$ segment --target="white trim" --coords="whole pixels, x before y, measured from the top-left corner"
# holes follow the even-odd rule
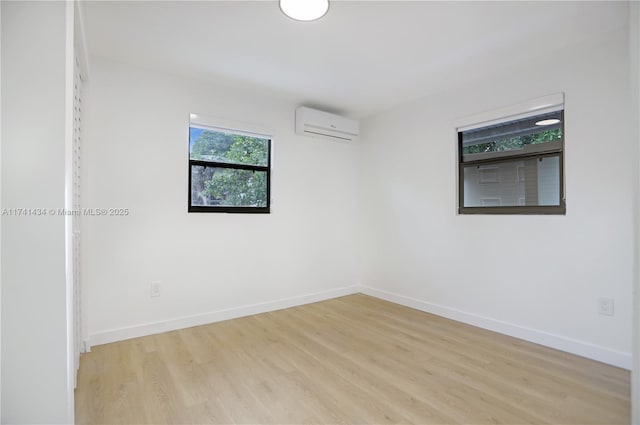
[[[87,352],[94,346],[212,323],[293,307],[357,293],[361,293],[401,305],[517,338],[626,369],[630,369],[632,362],[631,354],[614,350],[566,337],[494,319],[448,307],[431,303],[363,285],[353,285],[332,290],[226,309],[190,316],[93,333],[85,343]]]
[[[208,116],[194,113],[190,113],[189,121],[191,125],[198,127],[202,126],[214,129],[225,130],[238,134],[247,135],[251,137],[265,137],[273,138],[274,132],[267,128],[257,124],[217,117]]]
[[[1,318],[2,316],[1,311],[2,299],[1,301],[2,285],[1,279],[2,273],[2,261],[1,248],[0,249],[0,371],[2,370],[1,363],[1,354],[2,350],[1,343],[2,339],[1,334],[2,325],[1,327]],[[2,102],[0,102],[0,154],[1,152],[2,140],[2,108],[1,106]],[[1,386],[2,388],[1,372],[0,375],[0,423],[2,423],[2,393]],[[2,44],[2,23],[2,6],[0,3],[0,47]],[[2,179],[1,164],[1,154],[0,155],[0,211],[2,208],[1,183]],[[2,99],[2,94],[1,85],[2,80],[1,76],[2,62],[2,56],[0,52],[0,99]],[[2,220],[0,220],[0,240],[1,242],[2,225]]]
[[[359,293],[360,286],[354,285],[336,289],[271,301],[214,311],[197,315],[181,317],[159,322],[155,322],[122,328],[109,330],[90,334],[87,348],[98,345],[139,337],[196,326],[278,310],[326,300],[338,297]]]
[[[640,213],[640,174],[637,169],[640,161],[640,152],[639,148],[640,140],[640,19],[640,3],[636,1],[629,1],[629,49],[630,65],[631,109],[632,137],[635,143],[635,179],[633,212],[634,220],[634,227],[633,290],[633,321],[632,325],[634,362],[631,375],[631,409],[632,413],[631,424],[640,425],[640,257],[640,223],[638,218]]]
[[[75,28],[74,41],[75,53],[78,58],[82,78],[83,82],[89,80],[89,61],[88,44],[86,38],[84,11],[84,7],[81,1],[74,1],[75,9],[74,30]]]
[[[455,120],[455,126],[459,132],[501,123],[504,122],[561,110],[564,106],[564,93],[557,93],[514,105],[501,108],[461,118]]]
[[[237,135],[251,137],[261,139],[272,139],[270,134],[247,131],[239,130],[241,129],[230,128],[230,126],[217,126],[205,125],[190,121],[190,128],[195,128],[204,130],[208,130],[219,133],[224,133],[230,135]]]
[[[75,59],[75,42],[74,38],[75,28],[75,4],[71,2],[66,2],[66,11],[65,84],[65,111],[64,162],[65,166],[64,203],[64,208],[70,211],[73,207],[72,187],[73,183],[72,157],[73,153],[74,117],[74,81]],[[67,346],[66,354],[67,380],[67,417],[70,423],[74,423],[74,393],[76,372],[75,368],[74,319],[74,288],[72,255],[73,249],[73,224],[71,215],[65,215],[64,219],[65,261],[66,314]]]
[[[586,342],[522,326],[512,323],[498,320],[444,306],[431,303],[394,293],[362,285],[359,290],[364,294],[385,300],[450,319],[542,345],[626,369],[631,369],[632,359],[631,353],[613,350]]]
[[[79,79],[82,86],[89,81],[90,67],[90,63],[86,33],[84,6],[83,2],[77,0],[73,0],[74,6],[74,32],[73,36],[74,44],[74,65],[77,59]],[[74,317],[75,321],[80,323],[81,340],[84,342],[87,336],[86,333],[87,313],[86,304],[86,291],[82,291],[82,284],[79,280],[80,276],[76,276],[74,280],[74,298],[79,291],[80,295],[78,300],[74,299],[74,310],[76,310],[79,304],[80,317]],[[77,384],[77,376],[79,365],[78,357],[76,357],[74,365],[75,370],[74,374],[76,386]],[[77,224],[78,216],[71,220],[77,222],[73,225],[75,235],[79,234]],[[85,109],[87,105],[86,96],[82,99]],[[74,341],[74,350],[78,345],[78,341]],[[82,127],[86,127],[86,122],[82,121]],[[75,190],[75,181],[72,181],[72,186]],[[77,82],[74,76],[74,87]],[[74,336],[78,330],[74,329]],[[80,353],[86,352],[83,348]],[[73,261],[79,261],[76,257]],[[76,129],[74,124],[74,134]],[[73,157],[72,159],[72,168],[73,166]],[[75,198],[75,192],[72,198]],[[79,353],[73,353],[77,356]]]

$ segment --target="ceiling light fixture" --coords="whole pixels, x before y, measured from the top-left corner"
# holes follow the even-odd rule
[[[558,119],[546,119],[544,120],[538,121],[534,124],[536,125],[541,126],[546,126],[556,124],[560,122],[560,120]]]
[[[329,0],[279,0],[280,10],[286,15],[292,19],[299,21],[313,21],[321,18],[328,12],[329,6]]]

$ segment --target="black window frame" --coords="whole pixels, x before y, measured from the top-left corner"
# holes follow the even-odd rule
[[[558,110],[561,117],[562,138],[560,148],[552,149],[539,152],[528,153],[516,151],[512,154],[506,154],[503,156],[492,158],[464,161],[463,154],[463,136],[464,130],[457,129],[458,141],[458,214],[464,215],[473,214],[500,215],[500,214],[513,215],[566,215],[565,183],[564,166],[565,129],[564,108]],[[559,157],[559,189],[560,205],[522,206],[489,206],[485,207],[479,206],[464,207],[464,172],[465,168],[475,166],[485,166],[526,159],[541,159],[555,156]],[[503,123],[508,123],[514,119],[507,119]],[[545,131],[542,127],[540,131]]]
[[[188,154],[189,159],[188,172],[188,213],[230,213],[253,214],[270,214],[271,182],[271,160],[272,140],[269,136],[254,133],[247,131],[210,126],[205,126],[198,124],[190,123],[190,127],[203,128],[211,130],[241,135],[249,135],[267,140],[267,165],[265,166],[215,161],[208,161],[191,159],[190,148]],[[192,205],[192,172],[193,166],[201,166],[207,168],[222,168],[253,171],[266,172],[266,206],[262,207],[236,206],[222,206],[216,205],[208,206]]]

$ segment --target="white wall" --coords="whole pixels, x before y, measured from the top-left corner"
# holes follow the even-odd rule
[[[0,424],[2,420],[2,390],[1,392],[2,384],[2,367],[1,362],[2,344],[2,326],[1,322],[2,314],[2,301],[1,297],[2,291],[2,270],[1,266],[2,260],[1,248],[2,232],[1,234],[2,222],[0,218]],[[2,150],[2,102],[0,100],[0,210],[2,209],[2,198],[1,194],[2,182],[1,154]],[[0,5],[0,81],[2,81],[2,55],[1,51],[2,41],[2,8]],[[2,84],[0,83],[0,99],[2,99]]]
[[[368,118],[363,127],[360,221],[362,242],[363,284],[379,290],[372,293],[452,317],[630,368],[632,304],[633,225],[632,194],[636,184],[633,179],[637,159],[627,154],[633,147],[630,130],[629,95],[628,36],[626,30],[541,58],[534,58],[527,68],[506,70],[493,79],[426,98]],[[518,103],[557,92],[565,92],[566,172],[567,216],[519,216],[457,215],[457,165],[455,119]],[[597,315],[597,297],[613,297],[615,304],[615,317]]]
[[[355,259],[355,146],[294,135],[294,104],[258,93],[247,93],[138,69],[92,57],[83,163],[84,168],[82,194],[84,206],[91,208],[130,208],[131,214],[126,217],[83,217],[83,283],[88,296],[88,328],[92,344],[253,312],[261,308],[241,309],[249,305],[293,298],[287,302],[267,304],[264,309],[345,293],[335,290],[356,284]],[[272,214],[266,215],[187,213],[188,145],[189,116],[192,112],[272,128],[273,134]],[[161,281],[162,297],[150,299],[150,281]],[[314,298],[295,298],[322,292]],[[242,308],[230,313],[223,310]]]
[[[62,216],[2,216],[2,412],[2,423],[70,423],[69,406],[73,406],[72,391],[68,386],[64,244],[64,222]],[[2,204],[3,208],[61,208],[64,204],[65,74],[65,16],[66,6],[64,2],[6,2],[2,1],[2,17]]]
[[[635,178],[636,185],[635,192],[634,214],[636,218],[634,222],[635,226],[634,273],[634,294],[633,301],[634,309],[633,334],[633,349],[634,361],[632,371],[632,424],[640,425],[640,266],[639,262],[640,252],[640,168],[640,132],[640,2],[630,1],[629,27],[630,47],[629,53],[630,57],[630,75],[632,107],[631,107],[633,131],[633,138],[636,144],[635,159],[636,157]]]

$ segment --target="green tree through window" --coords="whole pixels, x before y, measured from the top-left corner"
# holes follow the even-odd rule
[[[459,162],[458,167],[458,213],[463,214],[566,214],[564,187],[564,110],[554,104],[553,109],[532,114],[530,109],[525,110],[520,114],[514,114],[458,129]],[[557,102],[559,98],[555,97],[550,101]],[[550,107],[545,99],[545,109]]]
[[[230,133],[226,131],[191,127],[190,148],[190,211],[260,212],[268,212],[269,202],[269,166],[270,140],[266,138]]]
[[[551,130],[543,131],[533,134],[516,137],[507,138],[463,147],[463,154],[468,154],[515,150],[522,149],[527,145],[532,144],[538,144],[545,143],[557,140],[563,140],[562,128]]]

